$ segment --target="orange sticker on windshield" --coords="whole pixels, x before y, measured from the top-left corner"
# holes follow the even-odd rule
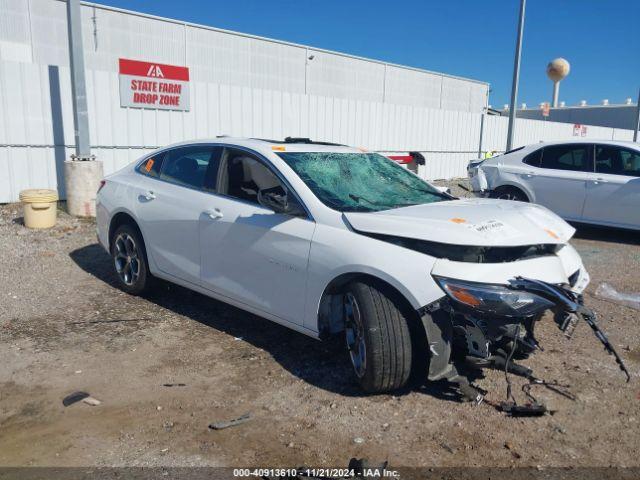
[[[150,172],[151,168],[152,168],[154,163],[154,159],[149,159],[146,163],[145,168],[146,172]]]
[[[283,146],[277,146],[275,145],[271,147],[273,151],[285,151],[285,147]]]
[[[460,224],[462,223],[466,223],[466,220],[462,218],[453,218],[449,220],[453,222],[454,223]]]
[[[559,239],[560,237],[553,231],[549,229],[544,229],[551,237],[555,239]]]

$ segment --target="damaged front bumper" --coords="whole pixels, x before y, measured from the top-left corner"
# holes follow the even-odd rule
[[[622,360],[597,325],[594,313],[583,305],[581,293],[587,285],[589,278],[577,254],[571,247],[565,246],[564,259],[559,256],[529,260],[542,278],[534,280],[513,275],[513,264],[465,266],[464,270],[453,266],[456,262],[444,261],[434,267],[434,277],[447,296],[419,310],[429,344],[430,358],[428,376],[430,380],[446,379],[455,382],[461,379],[455,364],[460,360],[480,366],[498,366],[503,369],[509,367],[508,354],[517,351],[522,359],[540,348],[534,334],[535,324],[547,310],[553,311],[559,328],[569,337],[578,320],[583,319],[590,327],[609,353],[613,355],[628,381],[630,377]],[[452,279],[449,273],[465,276],[465,280]],[[567,275],[573,268],[577,268],[572,275]],[[435,275],[436,271],[448,276]],[[525,371],[529,369],[513,365]],[[495,278],[501,283],[492,283]]]

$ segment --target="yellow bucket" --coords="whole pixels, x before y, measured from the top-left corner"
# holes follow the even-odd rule
[[[43,189],[28,189],[20,192],[19,197],[23,205],[24,219],[24,223],[26,227],[35,229],[50,228],[56,224],[58,195],[55,190]]]

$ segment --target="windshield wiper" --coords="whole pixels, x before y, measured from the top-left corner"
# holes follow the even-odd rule
[[[356,194],[349,193],[348,196],[355,201],[359,203],[362,203],[359,201],[363,200],[368,203],[375,206],[381,206],[385,207],[386,206],[391,206],[388,204],[383,204],[372,201],[360,196],[354,195]]]
[[[438,196],[439,197],[446,199],[450,199],[455,198],[448,194],[435,189],[432,191],[420,188],[412,187],[408,187],[413,189],[414,190]]]

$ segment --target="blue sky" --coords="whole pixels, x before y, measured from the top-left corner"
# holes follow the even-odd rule
[[[495,108],[509,102],[519,0],[398,0],[392,1],[368,0],[238,0],[228,1],[208,0],[98,0],[98,3],[312,46],[486,81],[491,84],[490,102]],[[584,99],[593,104],[607,98],[612,103],[621,103],[629,96],[636,100],[640,86],[640,0],[528,0],[522,62],[519,102],[533,106],[550,99],[552,87],[544,72],[547,62],[561,55],[571,62],[571,74],[562,83],[560,98],[573,105]]]

